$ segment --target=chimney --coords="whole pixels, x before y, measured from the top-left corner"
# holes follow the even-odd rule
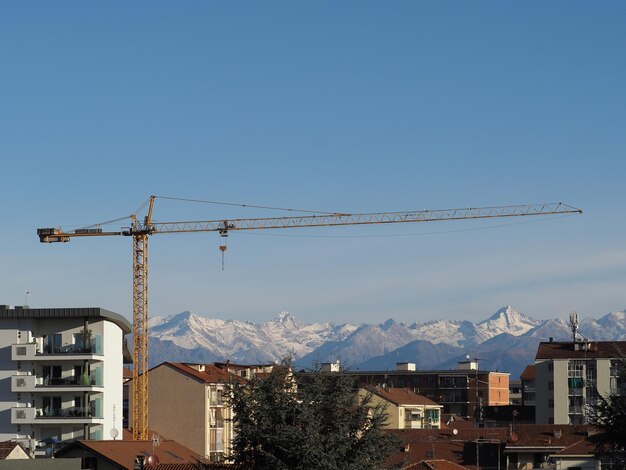
[[[558,429],[554,431],[554,437],[558,439],[562,437],[562,431],[559,429]]]

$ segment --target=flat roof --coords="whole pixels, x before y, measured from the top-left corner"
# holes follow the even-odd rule
[[[32,318],[36,319],[55,318],[93,318],[104,319],[112,322],[121,328],[124,334],[129,334],[132,330],[131,324],[126,318],[119,314],[99,307],[61,308],[31,308],[19,307],[7,308],[7,306],[0,306],[0,319],[5,318]]]

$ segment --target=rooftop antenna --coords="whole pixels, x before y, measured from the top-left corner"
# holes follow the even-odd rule
[[[575,342],[577,337],[578,331],[578,315],[575,311],[570,314],[569,321],[569,325],[571,329],[572,333],[572,341]]]
[[[28,307],[29,304],[28,303],[29,296],[31,295],[31,290],[29,289],[25,291],[25,301],[24,306],[27,307]]]

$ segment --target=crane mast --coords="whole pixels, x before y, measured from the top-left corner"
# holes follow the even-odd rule
[[[561,203],[535,204],[435,210],[425,210],[398,212],[351,213],[334,213],[284,217],[223,219],[202,221],[164,222],[153,222],[152,216],[156,196],[150,196],[147,215],[141,223],[135,214],[131,216],[131,226],[117,231],[104,232],[100,227],[77,229],[66,233],[60,228],[41,228],[36,231],[42,243],[69,242],[72,238],[114,236],[127,236],[133,238],[133,396],[132,431],[134,440],[148,440],[148,239],[150,235],[163,234],[205,232],[217,232],[224,237],[232,231],[338,226],[430,222],[434,221],[480,219],[533,216],[557,214],[581,214],[583,210]]]

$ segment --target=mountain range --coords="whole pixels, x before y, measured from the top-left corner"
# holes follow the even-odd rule
[[[511,372],[511,379],[516,379],[526,366],[533,363],[538,344],[551,338],[557,341],[571,339],[571,329],[563,319],[538,320],[517,311],[510,306],[505,306],[478,324],[465,320],[438,320],[407,325],[390,319],[377,325],[367,324],[301,323],[294,315],[283,311],[270,321],[261,323],[206,318],[187,311],[170,316],[152,318],[149,325],[150,366],[154,366],[164,361],[199,362],[229,361],[239,363],[267,363],[291,356],[298,367],[307,368],[317,363],[340,361],[345,368],[367,370],[393,370],[397,362],[414,362],[418,369],[452,369],[467,355],[478,358],[481,368]],[[580,322],[579,333],[589,340],[618,340],[626,338],[626,310],[610,313],[598,319],[586,318]]]

